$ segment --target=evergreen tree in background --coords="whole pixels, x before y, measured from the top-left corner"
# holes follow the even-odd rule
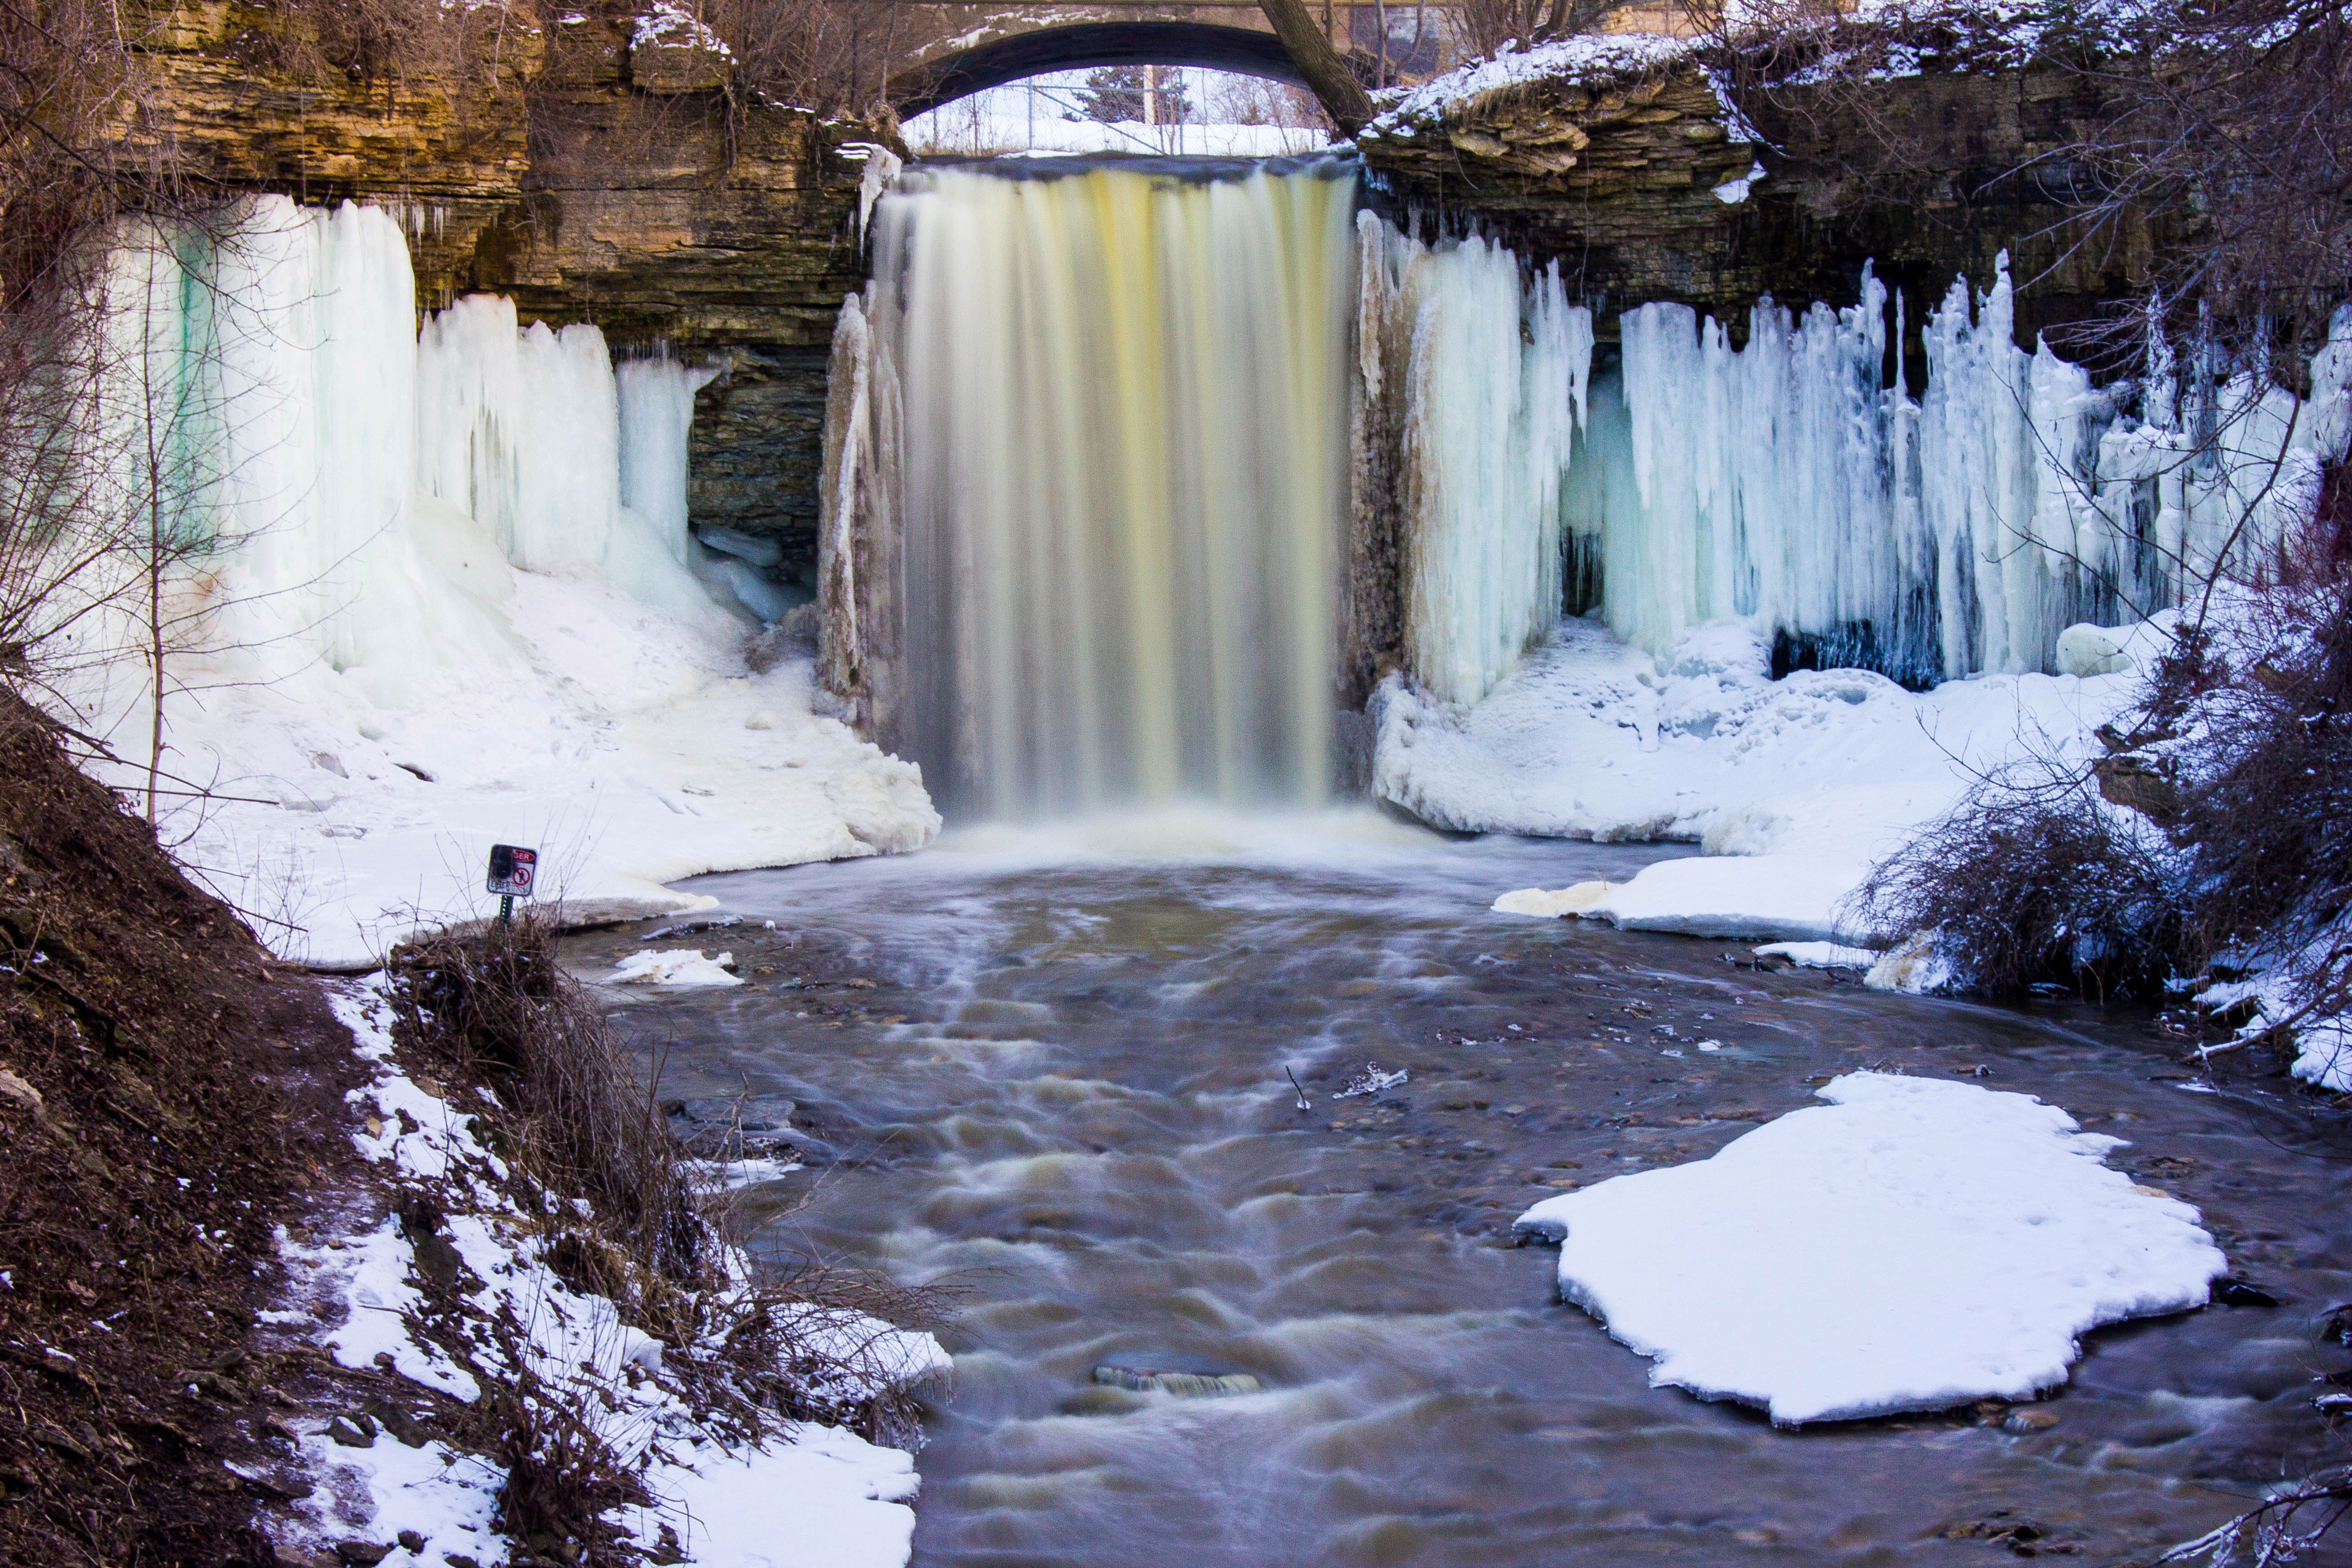
[[[1077,111],[1065,117],[1073,120],[1083,119],[1106,123],[1146,121],[1146,69],[1141,66],[1103,67],[1089,72],[1079,94]],[[1162,68],[1157,89],[1159,123],[1184,122],[1192,117],[1181,73],[1172,68]]]

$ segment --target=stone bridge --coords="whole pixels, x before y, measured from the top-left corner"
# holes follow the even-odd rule
[[[907,7],[917,39],[898,51],[905,63],[892,76],[887,95],[901,117],[911,116],[973,93],[1046,72],[1144,64],[1214,68],[1307,85],[1307,78],[1255,0],[1203,0],[1192,4],[1161,4],[1152,0],[1049,0],[1031,5],[913,5]],[[1419,81],[1455,63],[1451,9],[1435,5],[1320,3],[1307,5],[1308,16],[1356,77],[1367,85]]]

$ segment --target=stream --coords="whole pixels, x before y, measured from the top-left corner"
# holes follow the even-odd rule
[[[2346,1164],[2280,1147],[2290,1102],[2276,1079],[2203,1085],[2148,1016],[2064,1003],[2020,1010],[1867,993],[1849,975],[1738,967],[1748,946],[1488,913],[1497,892],[1628,874],[1679,847],[1438,837],[1361,810],[1286,819],[1169,816],[1056,831],[963,831],[922,855],[699,879],[744,924],[657,942],[732,951],[747,984],[737,990],[613,994],[628,1036],[661,1061],[665,1096],[784,1099],[810,1165],[743,1197],[755,1255],[825,1258],[954,1291],[955,1392],[932,1415],[916,1539],[917,1564],[1408,1564],[1965,1563],[2037,1553],[2142,1564],[2284,1477],[2342,1455],[2313,1411],[2314,1378],[2352,1366],[2319,1320],[2352,1292]],[[1997,1407],[1777,1432],[1756,1412],[1647,1385],[1647,1363],[1554,1294],[1555,1251],[1511,1244],[1511,1218],[1551,1193],[1707,1154],[1865,1065],[2036,1094],[2129,1143],[2109,1162],[2200,1206],[2235,1268],[2283,1300],[2100,1331],[2037,1430],[2011,1430]],[[1129,1352],[1192,1353],[1256,1375],[1264,1392],[1197,1399],[1095,1384],[1097,1363]],[[651,927],[567,938],[566,961],[593,976]],[[1333,1098],[1369,1060],[1410,1078],[1376,1096]]]

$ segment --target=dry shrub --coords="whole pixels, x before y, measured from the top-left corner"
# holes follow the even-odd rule
[[[2196,707],[2197,726],[2181,751],[2181,764],[2200,780],[2186,795],[2176,838],[2194,854],[2207,889],[2203,900],[2211,927],[2242,941],[2266,931],[2273,940],[2298,942],[2315,937],[2341,917],[2352,897],[2352,574],[2273,590],[2252,603],[2261,618],[2257,651],[2221,685],[2202,697],[2174,698],[2160,669],[2154,706]]]
[[[2169,973],[2181,938],[2169,857],[2155,836],[2122,829],[2086,779],[2042,776],[2029,782],[2005,777],[1986,780],[1953,812],[1874,869],[1857,897],[1858,909],[1872,929],[1891,941],[1918,931],[1935,931],[1969,987],[1994,994],[2015,994],[2038,985],[2062,984],[2095,997],[2153,993]]]
[[[776,1269],[740,1303],[734,1320],[720,1334],[719,1360],[735,1388],[760,1405],[785,1417],[845,1426],[873,1443],[912,1449],[921,1446],[925,1386],[906,1377],[894,1330],[935,1331],[949,1322],[950,1293],[941,1286],[910,1288],[874,1274],[805,1261]]]
[[[1480,55],[1492,55],[1512,41],[1525,47],[1597,29],[1603,16],[1614,6],[1606,0],[1463,0],[1460,9],[1461,26],[1471,49]]]
[[[577,1564],[634,1564],[643,1558],[625,1542],[625,1532],[604,1517],[621,1506],[650,1504],[651,1497],[606,1441],[577,1413],[507,1391],[495,1398],[492,1415],[499,1432],[492,1454],[507,1473],[498,1499],[495,1526],[514,1542],[513,1563],[570,1568]]]
[[[870,116],[889,121],[886,86],[914,49],[933,40],[935,29],[927,29],[924,14],[890,0],[709,0],[702,17],[728,43],[739,60],[738,89],[759,91],[828,116]]]
[[[651,1278],[689,1287],[703,1280],[711,1245],[677,1160],[678,1150],[634,1062],[613,1037],[604,1016],[554,961],[547,921],[528,917],[463,934],[442,933],[396,949],[392,957],[393,995],[404,1036],[455,1054],[515,1113],[526,1147],[522,1152],[535,1176],[553,1193],[589,1200],[608,1239]]]
[[[2332,0],[2152,0],[2125,7],[2071,0],[1990,8],[1962,0],[1909,0],[1855,12],[1825,0],[1681,0],[1738,102],[1776,143],[1806,143],[1848,175],[1855,202],[1936,199],[1952,206],[2023,192],[2068,212],[2072,247],[2094,253],[2147,251],[2150,215],[2164,215],[2154,251],[2134,267],[2147,292],[2062,334],[2069,357],[2126,374],[2147,362],[2151,335],[2189,346],[2218,374],[2240,368],[2297,387],[2335,310],[2352,289],[2352,13]],[[1887,79],[1916,73],[1986,74],[2032,69],[2039,78],[2025,90],[2030,103],[2057,106],[2053,130],[2023,140],[2013,163],[1957,177],[1949,127],[1935,115],[1907,117]]]
[[[499,1094],[500,1110],[484,1116],[485,1140],[551,1194],[588,1198],[585,1215],[565,1204],[543,1205],[544,1262],[572,1288],[612,1300],[625,1320],[661,1338],[677,1352],[665,1363],[707,1422],[747,1443],[771,1438],[774,1416],[846,1426],[877,1442],[918,1445],[921,1395],[898,1363],[896,1329],[931,1329],[946,1321],[946,1294],[813,1262],[777,1268],[751,1284],[732,1276],[729,1253],[687,1168],[650,1084],[591,999],[554,962],[550,921],[534,913],[514,922],[439,934],[394,951],[391,965],[397,1037]],[[562,1440],[546,1453],[585,1463],[592,1452],[535,1427],[531,1442]]]
[[[2110,750],[2153,768],[2178,797],[2158,820],[2107,806],[2085,771],[2053,762],[2029,762],[2030,776],[1990,779],[1942,822],[1873,870],[1859,903],[1882,934],[1938,930],[1949,954],[1976,987],[2000,995],[2055,980],[2101,994],[2148,993],[2168,975],[2203,973],[2217,961],[2234,969],[2275,968],[2284,975],[2305,1017],[2342,1014],[2352,982],[2352,943],[2343,924],[2352,910],[2352,574],[2343,559],[2342,464],[2323,476],[2317,514],[2290,538],[2258,584],[2221,584],[2210,623],[2184,625],[2151,670],[2134,714],[2102,731]]]

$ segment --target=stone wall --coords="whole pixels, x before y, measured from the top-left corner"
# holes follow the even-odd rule
[[[1391,115],[1360,140],[1376,201],[1399,221],[1429,229],[1475,226],[1540,263],[1558,259],[1573,297],[1592,304],[1603,340],[1613,337],[1616,311],[1649,300],[1675,300],[1714,314],[1741,338],[1749,305],[1767,293],[1789,304],[1853,302],[1864,263],[1907,295],[1912,332],[1958,274],[1986,284],[2005,248],[2021,291],[2021,333],[2086,316],[2140,290],[2168,220],[2135,213],[2097,232],[2069,216],[2064,164],[2050,161],[2097,107],[2082,101],[2076,79],[2051,70],[1934,73],[1874,84],[1866,100],[1825,93],[1780,92],[1751,126],[1728,110],[1706,75],[1687,61],[1647,71],[1550,78],[1503,87],[1416,115]],[[2042,159],[2037,176],[2011,174]]]

